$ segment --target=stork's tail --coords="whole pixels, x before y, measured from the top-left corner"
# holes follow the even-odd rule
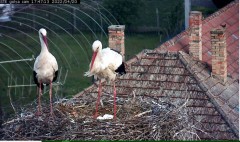
[[[89,71],[88,71],[86,72],[85,72],[84,76],[90,77],[94,75]]]
[[[126,74],[125,65],[125,63],[123,61],[122,63],[118,68],[118,69],[114,71],[121,75]]]

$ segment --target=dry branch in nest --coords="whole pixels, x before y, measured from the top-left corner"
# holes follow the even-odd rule
[[[173,102],[167,99],[163,100],[161,99],[143,96],[124,98],[117,98],[117,109],[118,107],[117,116],[117,120],[96,120],[92,119],[95,109],[95,104],[96,98],[90,95],[86,95],[76,99],[64,100],[55,103],[54,108],[54,118],[50,117],[48,105],[43,105],[43,112],[42,116],[38,117],[34,115],[36,110],[30,109],[17,118],[8,121],[4,123],[0,134],[2,140],[179,140],[193,140],[200,139],[196,133],[196,129],[191,122],[192,118],[188,115],[187,105],[190,100],[186,99],[181,101],[180,100]],[[102,95],[102,105],[99,110],[99,115],[109,114],[113,114],[113,102],[109,97],[109,95]]]

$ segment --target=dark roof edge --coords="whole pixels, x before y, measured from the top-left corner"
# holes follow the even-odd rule
[[[196,68],[192,65],[196,65],[198,66],[203,63],[200,62],[202,61],[197,61],[191,58],[190,55],[186,54],[185,52],[179,51],[179,58],[183,64],[189,72],[193,73],[193,75],[199,85],[199,86],[207,95],[210,99],[210,100],[214,105],[216,108],[220,113],[229,126],[233,131],[235,135],[235,136],[239,138],[239,131],[233,123],[228,117],[221,107],[218,103],[216,99],[210,90],[210,88],[208,84],[206,84],[207,80],[209,81],[214,80],[215,84],[217,84],[220,82],[211,77],[211,76],[207,70],[204,66],[199,67],[201,69],[197,71],[197,70],[193,69]],[[204,73],[205,75],[205,76],[203,75]],[[199,77],[200,75],[201,77],[201,78]]]

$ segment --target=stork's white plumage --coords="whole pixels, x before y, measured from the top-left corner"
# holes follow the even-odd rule
[[[34,77],[34,81],[37,85],[39,89],[39,99],[38,110],[38,114],[40,113],[41,109],[41,98],[40,98],[42,94],[43,84],[45,84],[50,85],[50,89],[49,93],[50,97],[50,106],[51,116],[53,112],[52,109],[52,82],[56,80],[57,79],[58,71],[58,65],[55,57],[50,53],[48,49],[47,38],[47,33],[45,29],[41,28],[39,31],[39,36],[41,44],[41,50],[40,54],[36,59],[36,60],[34,64],[34,69],[33,73]]]
[[[101,79],[105,79],[109,81],[113,81],[114,97],[114,118],[116,118],[116,93],[115,82],[116,76],[117,74],[121,74],[121,75],[126,73],[122,55],[115,51],[109,48],[102,49],[102,43],[98,40],[96,40],[93,44],[92,46],[93,54],[91,62],[89,66],[90,66],[89,71],[85,73],[86,74],[84,75],[89,77],[94,75],[95,77],[99,78],[98,98],[97,100],[96,107],[96,112],[94,116],[94,118],[96,118],[98,114],[98,105],[100,101],[101,92],[102,88],[101,83]]]

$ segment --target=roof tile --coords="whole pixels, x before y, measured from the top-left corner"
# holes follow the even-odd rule
[[[230,64],[227,69],[228,69],[228,75],[231,75],[231,77],[234,72],[234,69]]]
[[[207,51],[211,50],[211,42],[212,41],[208,40],[203,44],[203,53],[205,53]]]
[[[237,50],[238,50],[238,43],[236,42],[232,43],[234,44],[230,44],[232,45],[227,47],[227,51],[231,53],[229,54],[231,54]],[[231,59],[231,58],[230,57],[230,59]]]
[[[204,82],[204,84],[205,84],[209,87],[207,88],[211,88],[217,84],[217,83],[216,79],[215,79],[211,77],[207,78]]]
[[[207,34],[211,35],[208,33],[215,27],[212,25],[213,24],[209,22],[202,25],[202,31],[203,35]]]
[[[236,60],[235,60],[232,58],[227,58],[227,66],[229,66],[233,64]],[[229,67],[228,70],[230,69]]]
[[[230,65],[234,68],[234,72],[239,73],[239,67],[238,63],[240,62],[236,61],[231,64]],[[234,78],[237,79],[239,78]]]
[[[237,32],[239,28],[237,24],[234,24],[234,25],[228,28],[227,27],[227,31],[231,34]]]
[[[225,101],[228,101],[233,95],[234,94],[236,93],[235,90],[230,90],[232,89],[228,88],[222,92],[219,97]]]
[[[197,75],[200,80],[198,81],[203,81],[210,77],[210,72],[206,70],[202,70],[202,71],[197,74]]]
[[[232,115],[230,112],[233,110],[228,106],[230,105],[224,105],[220,106],[223,111],[224,111],[226,116],[228,116],[225,118],[230,119],[230,122],[234,121],[236,117],[237,116]],[[231,117],[231,116],[234,116],[233,120]],[[226,102],[225,101],[225,103],[226,103]]]
[[[239,104],[239,101],[238,100],[239,96],[238,95],[234,95],[227,101],[229,102],[227,102],[230,108],[235,109],[235,106],[236,108]]]
[[[239,31],[237,31],[232,34],[234,34],[236,39],[239,39]]]
[[[237,124],[233,122],[237,120],[235,119],[237,119],[239,118],[231,113],[227,113],[228,117],[228,118],[232,123],[233,125],[237,126],[239,126],[234,124]]]
[[[219,18],[221,17],[217,17],[213,18],[213,19],[209,21],[213,26],[214,27],[215,27],[219,26],[222,22],[223,21]]]
[[[239,81],[239,72],[233,72],[232,75],[233,77],[238,79]]]
[[[238,22],[238,19],[236,18],[236,16],[231,17],[226,22],[229,24],[229,26],[231,26]],[[227,26],[228,26],[228,25]]]
[[[217,84],[210,89],[210,90],[214,96],[219,96],[226,88],[227,87],[221,84],[222,83],[217,83]]]

